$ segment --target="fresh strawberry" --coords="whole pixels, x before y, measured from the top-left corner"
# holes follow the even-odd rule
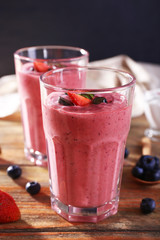
[[[91,99],[90,99],[78,94],[70,92],[67,93],[71,100],[75,105],[83,106],[87,105],[91,103]]]
[[[45,72],[49,70],[50,68],[46,63],[35,61],[34,64],[34,69],[39,72]]]
[[[20,212],[18,206],[16,205],[15,201],[12,196],[11,196],[7,193],[0,190],[0,223],[7,223],[16,221],[20,219]]]

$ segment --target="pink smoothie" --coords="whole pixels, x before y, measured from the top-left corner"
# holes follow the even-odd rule
[[[46,152],[45,138],[44,133],[42,121],[41,101],[40,96],[40,89],[39,78],[42,73],[35,71],[33,71],[33,65],[32,63],[28,63],[24,65],[23,64],[22,70],[17,73],[18,77],[18,83],[19,91],[21,99],[21,109],[22,115],[23,125],[25,140],[25,146],[34,150],[45,154]]]
[[[123,162],[125,144],[129,130],[130,124],[131,106],[127,106],[127,102],[124,96],[117,93],[102,95],[113,100],[109,103],[102,103],[97,105],[93,104],[86,106],[64,106],[58,103],[59,95],[58,93],[51,93],[47,98],[43,106],[44,116],[44,127],[46,135],[48,151],[50,177],[51,185],[51,191],[54,197],[55,197],[65,205],[71,205],[77,207],[94,207],[101,206],[107,203],[112,205],[117,200],[117,196],[119,192],[121,170]]]
[[[25,64],[24,64],[21,70],[17,73],[18,79],[18,83],[19,91],[21,99],[21,108],[23,123],[24,132],[25,140],[25,147],[28,149],[33,149],[34,151],[38,151],[44,154],[46,154],[46,146],[42,120],[41,102],[40,91],[39,77],[43,73],[35,71],[32,63],[27,63]],[[80,86],[84,86],[76,82],[76,76],[73,77],[75,78],[70,78],[69,73],[64,82],[66,82],[66,86],[62,86],[65,87],[69,84],[73,86]]]

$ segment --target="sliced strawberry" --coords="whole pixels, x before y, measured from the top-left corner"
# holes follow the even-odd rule
[[[75,105],[83,106],[87,105],[91,103],[91,99],[89,99],[81,95],[75,93],[69,92],[67,93],[71,100]]]
[[[34,69],[39,72],[45,72],[49,70],[50,68],[46,63],[35,61],[34,64]]]
[[[15,202],[15,201],[12,196],[11,196],[7,193],[4,192],[0,190],[0,223],[5,223],[12,222],[16,221],[20,219],[20,212],[18,207]]]

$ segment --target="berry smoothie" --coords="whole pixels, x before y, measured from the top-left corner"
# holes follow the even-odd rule
[[[80,208],[91,208],[104,206],[105,211],[113,214],[117,212],[120,183],[125,145],[130,126],[131,105],[128,106],[126,98],[118,93],[107,93],[96,98],[101,100],[105,99],[107,101],[101,101],[97,103],[83,106],[74,105],[66,106],[59,99],[65,97],[58,93],[50,93],[43,104],[43,118],[48,150],[50,179],[52,198],[52,206],[56,211],[55,202],[58,202],[65,207],[69,205]],[[61,213],[65,218],[65,213]]]
[[[25,63],[22,68],[17,74],[18,85],[21,101],[21,109],[23,122],[23,126],[25,139],[25,144],[27,148],[34,149],[44,154],[46,154],[46,148],[45,139],[42,121],[41,101],[40,96],[40,91],[39,78],[42,73],[37,71],[34,71],[34,67],[32,63]]]
[[[46,72],[64,68],[68,68],[70,66],[85,66],[88,62],[88,58],[89,54],[84,49],[66,46],[32,46],[34,47],[23,48],[18,50],[14,53],[15,67],[18,84],[21,106],[21,113],[23,125],[25,146],[24,147],[26,157],[37,165],[42,166],[47,166],[46,144],[42,120],[42,118],[40,88],[39,80],[40,76]],[[73,87],[80,86],[76,82],[76,78],[71,78],[66,75],[64,87],[68,87],[68,84],[73,85]],[[56,79],[56,84],[59,84],[58,79]]]
[[[40,65],[41,69],[37,69],[35,65],[36,61],[33,65],[33,63],[28,63],[24,64],[21,70],[17,72],[17,75],[19,91],[21,100],[21,109],[23,122],[23,126],[25,139],[25,146],[27,146],[27,149],[32,149],[45,155],[46,155],[46,144],[44,132],[43,128],[42,117],[41,103],[40,90],[39,78],[42,74],[44,71],[51,70],[51,69],[44,65]],[[68,84],[74,87],[83,87],[82,80],[80,83],[76,82],[77,77],[77,73],[72,73],[73,77],[71,79],[70,74],[66,75],[63,87],[67,87]],[[54,69],[58,67],[53,65],[52,69]],[[58,68],[64,66],[59,64]]]

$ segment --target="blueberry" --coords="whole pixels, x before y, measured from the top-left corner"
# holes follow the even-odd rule
[[[136,166],[132,169],[132,173],[134,177],[141,178],[143,176],[143,172],[144,172],[143,168]]]
[[[93,104],[108,103],[107,102],[106,98],[102,97],[95,97],[92,101]]]
[[[145,170],[153,170],[155,168],[156,162],[155,158],[153,156],[147,155],[142,155],[137,164],[137,166],[139,166],[143,168]]]
[[[41,188],[40,184],[38,182],[32,181],[34,182],[28,182],[26,185],[26,191],[32,195],[39,193],[39,192]]]
[[[132,174],[136,177],[141,179],[145,181],[156,181],[160,180],[160,160],[156,156],[146,155],[142,155],[136,165],[137,168],[133,168],[132,170]],[[143,169],[143,174],[140,174],[139,169],[139,168]]]
[[[8,176],[9,176],[13,179],[19,178],[20,177],[22,173],[22,169],[17,165],[12,165],[7,168],[7,172]]]
[[[160,180],[160,169],[157,169],[153,171],[152,174],[152,181],[156,181]]]
[[[61,97],[59,98],[59,102],[61,105],[68,106],[73,106],[74,104],[69,100],[63,97]]]
[[[129,150],[126,148],[125,149],[124,158],[127,158],[129,154]]]
[[[149,170],[144,170],[144,175],[143,173],[142,179],[145,181],[153,181],[153,171]]]
[[[160,166],[160,159],[158,157],[154,156],[155,162],[155,168],[153,169],[158,169]]]
[[[155,209],[156,205],[154,200],[150,198],[145,198],[143,199],[142,200],[140,206],[141,211],[145,214],[149,214],[150,213]]]

